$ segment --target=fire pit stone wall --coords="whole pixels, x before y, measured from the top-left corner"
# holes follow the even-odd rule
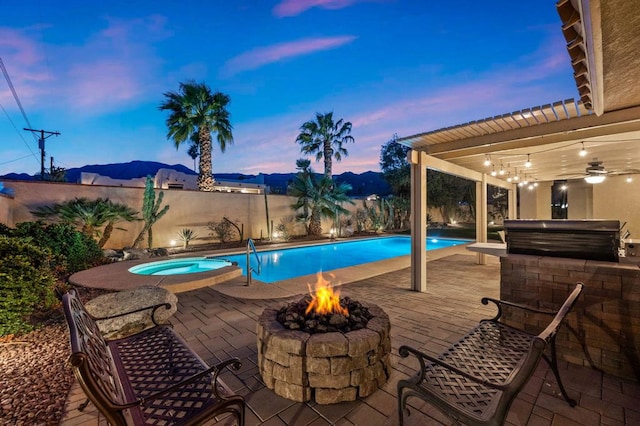
[[[257,326],[257,338],[259,369],[266,386],[280,396],[296,401],[305,402],[313,399],[320,404],[330,404],[345,401],[350,401],[370,395],[387,381],[390,370],[390,324],[388,315],[376,305],[367,304],[369,311],[374,317],[369,320],[366,328],[345,333],[336,332],[311,334],[301,331],[289,330],[277,321],[277,309],[265,309],[259,319]]]

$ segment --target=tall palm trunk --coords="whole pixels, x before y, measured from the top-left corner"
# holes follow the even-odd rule
[[[202,191],[208,191],[210,192],[214,190],[214,180],[212,172],[212,143],[210,130],[206,127],[202,127],[199,129],[200,151],[200,157],[198,181],[198,188]]]
[[[114,222],[109,221],[111,222],[108,222],[104,229],[101,237],[97,245],[101,248],[103,248],[106,243],[109,239],[113,231],[114,227]]]
[[[312,211],[309,223],[308,231],[308,235],[315,235],[313,236],[321,235],[322,233],[321,219],[319,211],[315,208],[313,208]]]
[[[331,147],[331,140],[324,140],[324,147],[323,151],[325,176],[329,179],[332,179],[332,162],[333,150]]]

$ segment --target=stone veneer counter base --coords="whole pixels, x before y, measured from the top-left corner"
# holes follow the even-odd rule
[[[516,254],[511,254],[501,258],[501,272],[500,299],[556,310],[577,282],[583,282],[585,287],[576,305],[567,318],[566,325],[560,328],[557,339],[558,357],[568,362],[594,368],[619,377],[640,381],[640,293],[640,269],[638,264],[608,262]],[[535,315],[525,315],[514,311],[506,313],[510,324],[530,330],[540,330],[539,318]]]
[[[257,327],[257,340],[259,369],[266,386],[282,397],[299,402],[306,402],[313,399],[319,404],[328,404],[355,400],[372,394],[388,380],[390,369],[390,323],[388,315],[378,306],[362,302],[373,316],[364,329],[343,333],[336,332],[311,334],[305,332],[286,329],[277,319],[277,309],[265,309],[258,320]]]

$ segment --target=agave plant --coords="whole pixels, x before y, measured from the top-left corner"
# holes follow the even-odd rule
[[[194,239],[197,238],[197,234],[194,230],[187,228],[183,228],[185,229],[180,230],[177,235],[177,239],[183,243],[183,249],[187,249],[189,245],[189,242]]]

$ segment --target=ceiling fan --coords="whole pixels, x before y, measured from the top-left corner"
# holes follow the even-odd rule
[[[584,174],[574,175],[565,175],[560,177],[567,179],[576,179],[583,178],[588,183],[594,184],[603,182],[607,176],[618,175],[623,175],[640,174],[640,169],[608,170],[604,168],[603,161],[599,161],[595,157],[590,163],[589,161]]]

